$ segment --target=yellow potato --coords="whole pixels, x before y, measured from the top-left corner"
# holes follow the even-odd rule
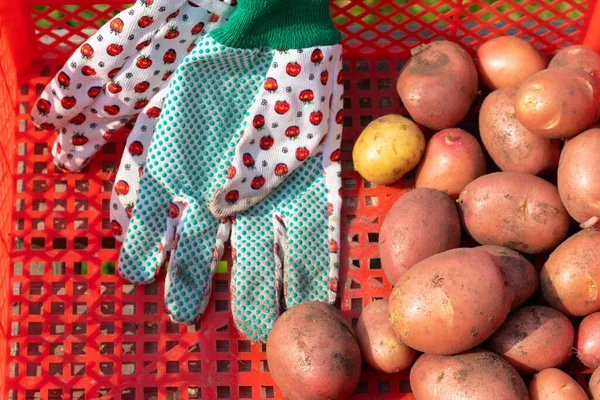
[[[363,130],[356,143],[353,150],[354,169],[359,172],[362,177],[368,181],[377,184],[391,184],[397,181],[408,172],[417,166],[424,153],[425,145],[424,135],[416,124],[410,120],[399,115],[392,114],[375,119]]]

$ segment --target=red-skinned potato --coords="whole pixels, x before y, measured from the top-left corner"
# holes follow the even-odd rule
[[[379,252],[383,271],[391,284],[395,285],[399,278],[413,265],[435,254],[458,247],[461,239],[461,230],[460,221],[455,203],[445,193],[432,189],[415,189],[402,196],[398,199],[384,219],[379,237]]]
[[[543,55],[540,54],[534,46],[525,40],[514,36],[502,36],[490,40],[484,43],[477,51],[478,63],[478,72],[481,79],[485,86],[491,90],[508,87],[517,87],[521,85],[526,78],[546,68],[547,62]]]
[[[589,390],[592,398],[592,400],[600,400],[600,368],[597,368],[593,373],[590,378],[588,386],[589,386]]]
[[[592,229],[587,229],[579,232],[570,237],[562,243],[552,252],[542,268],[540,274],[540,283],[541,293],[546,303],[552,307],[570,316],[583,316],[600,311],[600,297],[598,293],[598,285],[600,285],[600,230]]]
[[[341,400],[349,397],[358,383],[361,370],[361,354],[353,330],[349,324],[333,306],[317,302],[305,302],[289,309],[278,318],[267,339],[267,358],[270,371],[274,380],[290,400],[303,399],[337,399]]]
[[[573,69],[552,69],[538,72],[527,79],[519,88],[515,97],[515,114],[522,125],[535,134],[548,139],[566,139],[571,138],[580,133],[596,121],[599,114],[600,84],[597,78],[581,70]]]
[[[527,387],[515,369],[500,357],[492,353],[478,349],[473,351],[451,356],[425,354],[419,357],[412,368],[410,374],[410,384],[416,400],[524,400],[528,399]]]
[[[543,179],[529,174],[510,172],[497,172],[480,177],[469,184],[463,191],[458,199],[459,207],[466,231],[479,243],[499,245],[530,254],[544,252],[556,246],[567,234],[570,220],[567,212],[562,204],[556,187]]]
[[[449,128],[441,131],[432,136],[426,146],[424,155],[416,171],[415,182],[415,188],[430,188],[439,190],[448,194],[452,199],[456,199],[467,184],[478,177],[486,173],[486,165],[484,153],[478,141],[466,131],[456,128]]]
[[[567,141],[561,155],[558,171],[558,188],[562,201],[570,215],[577,221],[581,223],[581,228],[588,228],[594,226],[600,227],[600,128],[588,130]]]
[[[436,41],[411,49],[412,57],[407,63],[401,72],[397,84],[397,91],[404,105],[413,119],[417,122],[431,129],[440,130],[455,126],[465,118],[478,92],[478,79],[475,64],[465,49],[459,45],[448,41]]]
[[[534,266],[518,252],[502,246],[488,245],[479,247],[499,259],[505,276],[507,285],[515,291],[515,298],[510,309],[514,310],[523,304],[526,300],[530,298],[537,289],[539,284],[538,274]]]
[[[519,309],[512,313],[503,324],[490,338],[487,343],[488,348],[505,359],[521,373],[530,374],[547,368],[560,367],[570,359],[574,340],[574,328],[569,319],[562,313],[549,307],[539,306],[532,306]]]
[[[363,310],[359,318],[356,329],[357,340],[364,360],[368,365],[377,370],[387,373],[394,373],[407,369],[415,359],[417,352],[400,341],[393,331],[389,322],[389,304],[387,300],[375,300],[367,305]]]
[[[580,324],[577,330],[575,341],[575,347],[577,356],[582,363],[589,368],[596,368],[600,367],[600,312],[596,312],[585,317]]]
[[[534,375],[529,385],[530,400],[588,400],[588,397],[584,390],[574,379],[564,372],[555,368],[551,368],[542,371]]]
[[[563,68],[571,68],[580,69],[588,73],[593,74],[593,73],[600,74],[600,54],[596,53],[593,49],[580,45],[573,45],[560,50],[556,54],[549,63],[548,69]]]
[[[417,350],[434,354],[456,354],[472,348],[483,342],[500,326],[507,316],[515,296],[514,291],[507,286],[498,259],[484,250],[478,249],[459,248],[435,255],[413,266],[398,282],[391,294],[389,306],[390,322],[395,333],[405,344]]]
[[[537,175],[547,171],[554,170],[558,167],[561,149],[561,144],[559,140],[546,139],[531,132],[520,123],[516,117],[514,105],[517,88],[505,88],[494,91],[486,97],[480,109],[479,120],[480,136],[486,149],[495,163],[502,171],[527,173]]]

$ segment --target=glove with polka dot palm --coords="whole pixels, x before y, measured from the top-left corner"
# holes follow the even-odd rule
[[[166,306],[172,318],[179,322],[192,323],[203,313],[209,298],[212,276],[230,232],[236,257],[232,274],[232,310],[236,324],[243,334],[255,340],[264,340],[280,310],[280,305],[289,306],[305,300],[335,301],[337,285],[340,199],[339,145],[341,138],[342,97],[340,36],[329,18],[328,0],[310,0],[292,3],[281,0],[240,0],[236,12],[227,25],[214,31],[200,42],[175,73],[150,148],[139,199],[122,249],[119,267],[120,274],[133,282],[146,283],[153,281],[169,250],[171,258],[165,284]]]

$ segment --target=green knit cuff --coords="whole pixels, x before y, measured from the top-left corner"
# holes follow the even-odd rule
[[[329,9],[329,0],[239,0],[237,8],[234,14],[224,26],[211,32],[211,36],[223,45],[236,48],[258,48],[263,47],[300,49],[316,46],[334,45],[341,41],[341,35],[332,22]]]

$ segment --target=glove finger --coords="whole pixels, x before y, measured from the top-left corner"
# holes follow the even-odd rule
[[[140,45],[152,40],[157,27],[183,4],[185,0],[157,0],[150,2],[146,0],[139,0],[134,6],[121,12],[101,28],[75,51],[61,70],[49,84],[41,95],[32,113],[32,120],[38,127],[48,130],[60,129],[69,121],[80,113],[96,99],[110,79],[118,72],[128,58],[137,53]]]
[[[134,208],[139,196],[140,184],[152,137],[163,105],[166,88],[155,96],[139,115],[127,139],[125,149],[114,181],[119,182],[123,181],[128,183],[130,190],[126,193],[117,193],[116,189],[118,185],[114,185],[111,196],[111,208],[110,212],[111,220],[117,221],[123,228],[123,232],[127,231],[129,221],[132,216]],[[116,240],[123,241],[124,234],[115,235]]]
[[[185,197],[175,197],[175,203],[179,205],[182,211],[182,217],[175,230],[174,250],[172,252],[165,282],[165,305],[173,321],[186,324],[193,324],[205,310],[209,300],[212,286],[212,278],[217,264],[222,256],[224,243],[228,240],[230,226],[228,223],[221,225],[204,206],[198,204],[194,199]]]
[[[246,337],[254,341],[266,342],[267,336],[280,313],[280,304],[282,275],[278,247],[275,242],[275,226],[272,221],[272,211],[265,203],[261,203],[241,215],[236,217],[232,229],[231,243],[233,252],[233,267],[231,273],[231,304],[233,319],[239,332]]]

